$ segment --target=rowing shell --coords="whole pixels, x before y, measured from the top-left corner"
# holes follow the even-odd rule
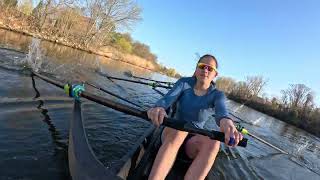
[[[73,117],[70,123],[69,138],[68,156],[69,162],[69,168],[71,176],[73,180],[113,180],[130,179],[130,174],[134,173],[136,175],[140,176],[142,175],[136,172],[138,163],[142,156],[146,154],[142,145],[148,139],[153,135],[154,128],[147,129],[139,139],[137,139],[136,143],[132,149],[128,151],[128,153],[118,160],[114,162],[112,167],[108,168],[103,165],[97,158],[94,153],[88,141],[84,127],[83,123],[81,107],[81,102],[75,99],[73,113]],[[150,163],[150,160],[147,161]]]
[[[70,123],[69,138],[68,156],[69,160],[69,167],[71,175],[73,180],[92,180],[115,179],[121,179],[115,175],[100,162],[95,155],[91,147],[88,142],[84,128],[83,123],[81,109],[81,103],[77,100],[75,100],[73,114],[73,118]]]

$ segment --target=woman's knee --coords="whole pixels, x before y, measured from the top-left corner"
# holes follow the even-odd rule
[[[207,148],[205,149],[208,150],[210,152],[217,152],[219,150],[220,146],[220,142],[216,140],[213,140],[209,139],[205,142],[204,143],[203,148]]]
[[[213,151],[219,149],[220,147],[220,142],[216,140],[213,140],[207,137],[203,136],[199,139],[198,145],[199,144],[198,146],[200,151],[203,150],[209,151]]]
[[[171,128],[165,128],[163,132],[164,141],[163,144],[174,146],[179,146],[179,148],[181,144],[182,144],[188,133],[183,131],[176,130]]]
[[[220,142],[218,141],[212,140],[209,138],[205,136],[199,135],[197,135],[193,137],[187,142],[185,151],[189,158],[194,159],[199,153],[208,155],[211,154],[216,154],[219,150],[220,146]]]

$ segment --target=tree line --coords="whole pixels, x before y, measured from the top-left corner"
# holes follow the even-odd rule
[[[248,76],[245,81],[241,81],[237,82],[234,79],[226,77],[219,77],[216,82],[217,88],[225,92],[229,99],[235,100],[235,101],[246,105],[252,108],[269,115],[277,118],[298,127],[303,129],[319,137],[320,137],[320,108],[316,106],[315,101],[315,96],[314,92],[310,88],[303,84],[290,84],[288,88],[281,91],[281,98],[271,97],[273,98],[264,97],[263,90],[267,83],[267,79],[266,79],[261,76]]]
[[[149,46],[138,41],[134,41],[129,33],[118,33],[121,31],[132,29],[133,25],[142,20],[141,15],[142,10],[135,1],[131,0],[40,0],[38,4],[33,8],[32,0],[2,0],[0,3],[0,11],[4,12],[22,21],[21,24],[28,24],[28,30],[38,32],[51,37],[61,38],[66,42],[70,42],[76,44],[84,49],[92,49],[107,46],[112,46],[125,53],[133,54],[143,58],[153,63],[158,71],[162,72],[170,76],[181,76],[173,69],[167,68],[159,64],[156,55],[152,53]]]

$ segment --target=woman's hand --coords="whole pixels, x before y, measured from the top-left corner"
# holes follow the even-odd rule
[[[225,133],[225,144],[226,144],[230,146],[236,146],[239,142],[239,141],[243,139],[243,135],[239,132],[237,130],[235,126],[234,125],[232,120],[227,118],[222,118],[220,122],[220,130]],[[235,139],[235,143],[231,145],[229,145],[230,137]]]
[[[147,112],[148,118],[151,119],[152,123],[156,126],[159,127],[163,122],[164,117],[168,117],[167,116],[165,109],[161,107],[157,107],[153,108],[150,108]]]

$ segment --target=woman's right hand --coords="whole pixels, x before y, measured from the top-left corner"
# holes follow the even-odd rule
[[[152,123],[156,126],[159,127],[163,122],[164,117],[168,117],[167,116],[165,109],[162,107],[153,107],[155,108],[150,108],[147,112],[148,118],[151,119]]]

